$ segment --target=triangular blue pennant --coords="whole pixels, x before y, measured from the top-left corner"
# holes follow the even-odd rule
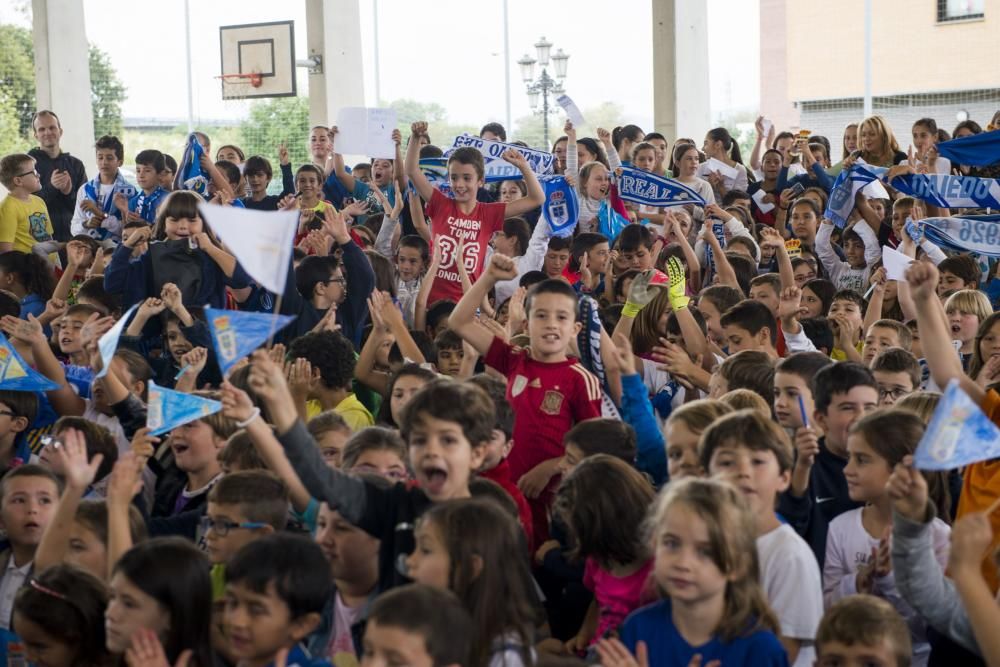
[[[119,340],[125,328],[133,313],[137,310],[141,303],[139,302],[130,307],[119,319],[112,328],[105,333],[98,341],[98,346],[102,361],[102,369],[95,377],[101,378],[107,375],[114,354],[117,348]]]
[[[218,364],[223,375],[238,361],[260,347],[273,333],[281,330],[295,319],[295,316],[206,308],[204,311],[211,331]]]
[[[915,452],[914,458],[915,468],[922,470],[950,470],[983,460],[1000,457],[1000,430],[968,395],[961,389],[957,380],[951,379]]]
[[[148,391],[147,426],[150,430],[150,435],[157,436],[168,432],[182,425],[215,413],[221,411],[222,406],[221,402],[161,387],[150,381]]]
[[[46,377],[29,366],[4,336],[0,335],[0,390],[21,391],[50,391],[58,389],[60,385]]]

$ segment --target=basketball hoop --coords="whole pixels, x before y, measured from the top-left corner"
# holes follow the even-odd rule
[[[220,79],[222,84],[222,96],[223,100],[241,99],[249,96],[254,89],[260,88],[263,82],[263,78],[261,72],[256,72],[242,73],[222,74],[214,78]]]

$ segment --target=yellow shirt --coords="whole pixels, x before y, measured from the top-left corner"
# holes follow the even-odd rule
[[[25,252],[31,252],[36,243],[51,240],[53,231],[50,217],[45,202],[39,197],[35,195],[29,195],[29,201],[25,202],[9,194],[0,204],[0,242],[13,243],[13,250]]]
[[[847,361],[848,359],[846,352],[838,348],[834,348],[831,352],[830,358],[834,361]],[[863,352],[864,342],[860,340],[855,346],[856,351],[860,354]]]
[[[359,401],[354,393],[351,393],[332,410],[341,416],[354,433],[364,428],[375,425],[373,417],[364,405]],[[307,416],[310,420],[322,412],[322,407],[318,401],[310,400],[307,404]]]

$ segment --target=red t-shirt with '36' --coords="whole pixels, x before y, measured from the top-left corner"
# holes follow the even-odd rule
[[[441,248],[442,258],[428,300],[429,305],[441,299],[460,300],[463,290],[456,263],[458,243],[460,238],[464,244],[462,260],[472,282],[476,281],[483,271],[489,242],[497,231],[502,231],[506,204],[477,202],[476,207],[468,214],[462,212],[454,200],[435,189],[425,212],[429,218],[433,242]]]

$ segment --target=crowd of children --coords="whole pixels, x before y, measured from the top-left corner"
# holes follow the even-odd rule
[[[1000,425],[1000,265],[993,255],[940,247],[915,231],[924,218],[987,213],[913,198],[892,187],[895,177],[928,174],[991,178],[996,164],[961,165],[937,154],[941,141],[976,135],[1000,157],[1000,111],[985,129],[966,120],[950,135],[927,118],[914,122],[909,154],[881,116],[848,125],[840,156],[825,137],[776,131],[761,119],[748,162],[725,127],[708,130],[701,145],[628,125],[581,138],[571,122],[551,148],[554,172],[576,190],[579,206],[573,234],[557,233],[549,221],[546,182],[499,123],[484,125],[480,137],[508,145],[502,156],[520,178],[489,183],[478,148],[439,149],[422,121],[393,134],[397,156],[348,166],[337,150],[337,127],[314,127],[308,135],[311,163],[293,166],[285,142],[264,157],[193,134],[181,163],[157,150],[137,150],[135,184],[122,175],[126,147],[114,136],[95,142],[96,177],[60,149],[57,114],[39,110],[31,124],[40,148],[0,159],[0,181],[9,193],[0,205],[0,509],[0,651],[9,665],[137,667],[298,664],[516,667],[537,665],[674,666],[1000,665],[997,547],[1000,543],[1000,463],[987,457],[951,471],[917,471],[913,458],[945,389],[953,382]],[[273,294],[256,281],[202,215],[205,201],[260,211],[299,211],[285,293]],[[296,317],[244,360],[225,364],[204,307]],[[622,165],[682,184],[702,201],[661,207],[622,198],[616,181]],[[161,394],[168,390],[217,402],[217,410],[191,414],[160,435]],[[890,169],[883,189],[836,190],[858,164]],[[204,197],[187,180],[190,155],[208,187]],[[445,157],[447,180],[427,172],[422,159]],[[900,276],[889,250],[912,261]]]

